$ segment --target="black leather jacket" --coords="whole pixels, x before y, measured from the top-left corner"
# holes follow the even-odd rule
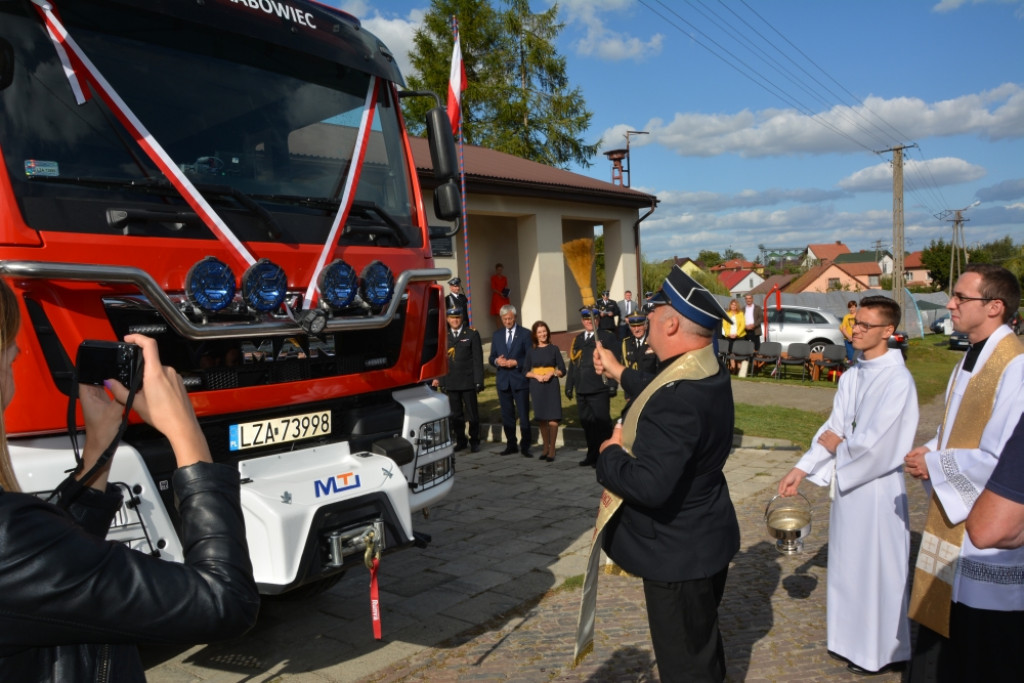
[[[177,470],[172,477],[181,519],[181,538],[186,563],[165,561],[103,539],[122,500],[117,488],[110,486],[105,493],[88,488],[67,512],[27,494],[0,491],[0,681],[145,681],[145,675],[135,643],[147,641],[193,644],[239,636],[255,623],[259,602],[245,539],[237,470],[221,464],[199,463]]]

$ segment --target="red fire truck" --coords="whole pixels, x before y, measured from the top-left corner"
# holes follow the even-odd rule
[[[82,429],[81,411],[68,415],[77,347],[84,340],[118,341],[131,332],[156,337],[162,360],[181,373],[216,460],[238,466],[255,578],[266,595],[327,585],[368,555],[427,542],[413,530],[412,514],[440,500],[452,489],[454,474],[447,401],[425,385],[445,372],[443,296],[437,281],[450,273],[433,265],[428,224],[399,104],[401,77],[389,49],[349,15],[310,0],[11,0],[0,5],[0,271],[22,301],[21,356],[14,367],[19,390],[4,417],[12,462],[23,489],[40,493],[54,488],[75,463],[68,431]],[[110,537],[170,560],[182,558],[169,482],[175,460],[161,435],[133,418],[115,455],[111,479],[125,488],[127,502]],[[452,135],[442,108],[436,107],[426,121],[436,170],[435,214],[454,220],[459,206]]]

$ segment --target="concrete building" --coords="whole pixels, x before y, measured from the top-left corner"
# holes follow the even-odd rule
[[[502,262],[509,286],[511,302],[520,310],[519,322],[528,328],[537,319],[545,320],[554,332],[579,327],[578,309],[582,304],[580,292],[564,257],[561,244],[580,238],[592,238],[598,230],[604,235],[604,260],[607,286],[613,300],[620,300],[625,290],[642,291],[640,276],[640,224],[654,209],[658,200],[652,195],[480,147],[466,146],[464,150],[468,235],[468,274],[463,230],[450,238],[434,238],[436,266],[450,269],[468,284],[473,325],[486,338],[497,327],[490,313],[490,279],[496,263]],[[433,177],[427,140],[413,137],[410,144],[424,191],[424,204],[433,224],[447,229],[455,226],[433,217]]]

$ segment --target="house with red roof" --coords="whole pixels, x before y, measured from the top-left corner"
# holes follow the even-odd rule
[[[728,288],[731,295],[735,297],[744,295],[752,290],[759,285],[764,282],[764,278],[752,270],[728,270],[717,273],[718,280]]]
[[[861,291],[881,288],[878,284],[871,286],[870,281],[870,276],[860,272],[871,270],[876,273],[880,273],[877,263],[867,264],[838,264],[828,261],[810,268],[804,273],[789,283],[783,290],[784,292],[795,293],[809,292],[822,293],[832,291]]]
[[[827,261],[833,261],[841,254],[845,254],[850,253],[849,248],[839,240],[833,243],[815,244],[808,244],[801,266],[807,268],[821,264]]]
[[[932,286],[932,279],[930,276],[928,267],[923,264],[922,259],[923,251],[916,251],[908,254],[904,260],[904,275],[907,286]]]

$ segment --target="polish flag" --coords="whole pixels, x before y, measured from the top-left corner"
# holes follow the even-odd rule
[[[452,56],[447,105],[447,113],[452,127],[453,137],[458,135],[461,113],[461,94],[466,89],[467,81],[461,54],[460,38],[456,32]]]

